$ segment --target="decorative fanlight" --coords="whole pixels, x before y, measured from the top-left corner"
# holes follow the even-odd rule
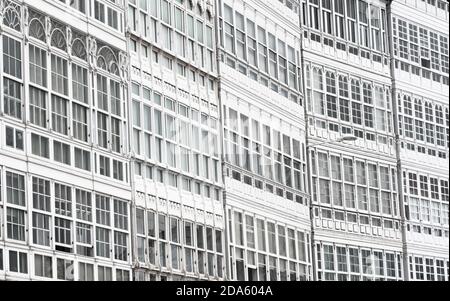
[[[206,0],[206,8],[207,14],[208,12],[210,16],[213,17],[215,16],[213,3],[212,2],[211,0]]]
[[[201,13],[204,13],[205,9],[205,7],[204,0],[197,0],[197,4]]]

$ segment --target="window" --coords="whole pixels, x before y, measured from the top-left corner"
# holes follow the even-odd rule
[[[380,211],[379,195],[378,190],[373,189],[369,189],[370,205],[370,210],[373,212],[379,213]]]
[[[3,80],[4,104],[4,112],[5,114],[18,119],[22,119],[22,89],[21,84],[15,81],[9,79],[5,77]]]
[[[247,216],[245,217],[246,221],[246,227],[247,242],[247,246],[250,248],[255,248],[255,235],[254,230],[255,232],[254,225],[254,221],[253,217],[249,216]]]
[[[96,222],[103,225],[110,226],[110,198],[105,196],[99,195],[97,193],[96,198]]]
[[[90,192],[78,189],[75,190],[76,208],[76,217],[79,219],[87,221],[92,221],[92,211],[91,194]]]
[[[70,145],[59,142],[55,140],[53,144],[54,160],[61,163],[69,165],[71,164]]]
[[[73,137],[76,139],[86,142],[88,141],[87,114],[87,108],[81,105],[74,103],[72,105],[72,110],[73,124],[72,129]]]
[[[81,281],[93,281],[94,279],[94,266],[91,264],[80,262],[78,264],[78,280]]]
[[[108,121],[108,116],[105,114],[98,112],[97,115],[97,126],[98,144],[100,147],[107,148],[108,146],[108,124],[107,119]]]
[[[353,183],[354,181],[354,174],[353,161],[350,159],[345,158],[343,159],[344,171],[344,179],[345,181]]]
[[[72,216],[72,191],[71,187],[57,183],[55,183],[55,213],[61,215],[68,216]]]
[[[105,177],[110,177],[110,158],[105,156],[99,155],[99,171],[100,175],[107,176]]]
[[[340,272],[347,272],[347,263],[346,248],[344,247],[336,247],[337,259],[337,270]]]
[[[278,225],[278,238],[279,254],[282,256],[287,256],[286,239],[286,230],[284,226]]]
[[[434,269],[434,264],[433,259],[429,258],[425,258],[426,272],[426,280],[429,281],[433,281],[435,280]]]
[[[396,277],[395,260],[395,254],[390,253],[386,253],[386,264],[387,276],[390,277]]]
[[[437,280],[440,281],[445,281],[445,274],[444,261],[442,260],[436,260],[436,264]]]
[[[92,238],[91,227],[89,224],[79,223],[81,222],[76,222],[76,242],[79,243],[84,244],[80,247],[85,248],[86,245],[89,248],[93,247],[92,246]],[[86,253],[80,255],[88,256],[92,256],[90,252],[86,252]],[[77,248],[77,253],[79,252]]]
[[[21,241],[25,241],[25,211],[13,208],[7,208],[7,238],[8,238]]]
[[[97,0],[94,3],[94,18],[103,23],[105,23],[105,5]]]
[[[118,160],[113,160],[113,178],[118,180],[123,181],[123,166],[122,162],[116,161]]]
[[[151,237],[156,237],[156,232],[155,217],[155,213],[150,211],[148,212],[147,213],[147,235]]]
[[[418,195],[417,177],[417,175],[412,173],[409,173],[409,183],[410,193],[414,195]]]
[[[75,167],[78,168],[88,171],[90,171],[91,167],[90,158],[90,152],[75,147],[74,149]]]
[[[277,254],[276,239],[275,224],[270,222],[268,222],[267,225],[268,236],[268,240],[269,252],[271,252],[273,254]]]
[[[381,188],[387,190],[391,189],[390,188],[390,179],[389,168],[381,166],[380,167],[380,176]]]
[[[120,269],[116,269],[116,281],[128,281],[130,280],[129,271]]]
[[[424,280],[424,273],[423,262],[423,258],[418,257],[414,257],[415,263],[416,279],[419,280]]]
[[[41,277],[51,278],[53,277],[53,273],[52,266],[53,266],[52,261],[52,257],[35,254],[34,257],[34,269],[35,275]]]
[[[97,75],[97,97],[98,107],[103,110],[107,111],[108,109],[108,89],[107,84],[108,82],[106,77],[99,75]]]
[[[126,202],[115,199],[114,200],[114,226],[119,229],[126,230],[128,229],[128,206]]]
[[[61,94],[68,95],[68,78],[67,61],[55,55],[51,55],[51,70],[52,90]]]
[[[110,80],[111,103],[111,113],[115,115],[120,116],[121,114],[121,102],[120,89],[120,85],[117,81]]]
[[[6,145],[10,147],[15,148],[19,150],[24,150],[23,131],[10,127],[6,126],[5,128],[6,136]]]
[[[236,244],[239,245],[243,245],[243,220],[242,213],[238,212],[234,212],[234,239]]]
[[[384,214],[388,214],[388,215],[392,214],[392,210],[391,199],[390,193],[386,192],[383,191],[382,193],[381,191],[382,210],[383,215]]]
[[[107,24],[111,27],[116,29],[117,31],[118,27],[118,15],[117,11],[113,10],[113,9],[108,7],[107,10],[107,15],[108,19],[107,20]]]
[[[25,206],[25,180],[24,176],[17,174],[9,172],[6,172],[6,199],[8,203],[21,206]]]
[[[112,281],[112,268],[108,267],[100,266],[98,266],[98,281]]]
[[[355,273],[359,273],[360,271],[359,257],[359,253],[358,249],[350,248],[349,248],[348,252],[349,250],[350,268],[350,272]]]
[[[10,250],[9,253],[9,271],[12,272],[27,274],[28,272],[28,260],[27,255],[26,253]]]
[[[46,93],[42,90],[30,86],[29,90],[30,94],[29,96],[30,102],[30,122],[38,126],[45,128],[47,127],[47,108]]]
[[[74,280],[74,277],[73,273],[74,273],[73,261],[59,258],[57,258],[57,279],[62,280]]]
[[[114,258],[118,260],[126,261],[128,260],[127,239],[127,234],[121,232],[115,231],[114,232]]]
[[[31,134],[32,150],[32,154],[43,157],[48,159],[49,157],[49,139],[45,137],[37,135],[33,133]]]
[[[74,1],[70,1],[70,6],[78,10],[83,13],[85,13],[85,1],[83,0],[72,0]]]
[[[67,135],[68,128],[68,124],[67,120],[68,112],[67,107],[68,101],[63,98],[52,95],[52,127],[55,131],[64,135]]]
[[[101,257],[110,258],[110,230],[98,227],[96,227],[96,255]]]
[[[31,82],[41,86],[46,87],[47,85],[47,52],[44,50],[34,46],[30,44],[29,49],[29,74]]]
[[[441,187],[441,200],[442,200],[448,203],[449,201],[449,186],[448,181],[444,180],[443,180],[440,181]]]
[[[325,245],[323,246],[324,264],[324,268],[325,270],[334,271],[334,253],[333,246]]]
[[[88,82],[87,71],[86,69],[75,64],[72,64],[72,88],[73,98],[76,100],[87,104],[88,102],[88,88],[87,84]]]
[[[345,184],[344,187],[345,202],[345,206],[349,208],[356,208],[354,186],[352,185]]]
[[[11,75],[17,78],[22,78],[22,69],[21,62],[22,58],[21,53],[21,43],[7,36],[3,35],[3,72],[7,74]]]
[[[49,181],[35,177],[34,176],[32,180],[33,188],[33,208],[36,209],[44,211],[50,211],[50,181]]]
[[[55,218],[55,226],[54,224],[55,230],[55,243],[64,245],[69,246],[72,244],[71,229],[71,221],[64,219],[56,217]]]

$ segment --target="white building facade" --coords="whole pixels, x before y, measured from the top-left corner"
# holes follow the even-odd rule
[[[448,50],[449,36],[448,23],[449,17],[447,1],[394,1],[392,5],[393,54],[395,59],[393,77],[395,88],[394,95],[397,101],[398,127],[402,183],[406,216],[406,239],[408,258],[408,280],[449,280],[449,212],[449,168],[449,57]]]
[[[400,280],[403,276],[403,258],[400,209],[398,196],[395,140],[392,109],[389,46],[387,30],[387,9],[385,1],[359,1],[354,0],[320,1],[302,1],[303,12],[302,19],[305,63],[304,68],[308,118],[308,126],[313,209],[315,267],[317,280]],[[353,142],[332,142],[346,135],[354,136],[358,139]]]
[[[126,41],[124,37],[124,5],[117,1],[76,1],[1,1],[1,71],[0,173],[1,183],[0,206],[0,277],[4,280],[47,280],[131,280],[131,245],[130,204],[131,196],[127,139],[127,92]]]
[[[217,94],[217,73],[215,31],[215,5],[210,1],[164,1],[128,1],[128,20],[131,79],[130,111],[131,155],[133,180],[132,187],[135,210],[135,255],[133,263],[136,280],[223,280],[225,276],[225,242],[224,229],[225,223],[222,204],[222,179],[220,151],[220,117]]]
[[[409,0],[78,0],[0,1],[0,280],[188,281],[193,280],[271,281],[448,280],[449,275],[448,236],[449,135],[448,70],[448,1]],[[354,137],[353,141],[342,141],[342,137]]]
[[[237,1],[225,0],[219,2],[220,50],[219,54],[220,96],[223,128],[223,143],[225,191],[224,205],[226,209],[229,266],[228,275],[231,280],[287,281],[311,279],[309,201],[306,188],[306,157],[304,115],[304,100],[301,90],[300,29],[298,16],[299,4],[294,1]]]

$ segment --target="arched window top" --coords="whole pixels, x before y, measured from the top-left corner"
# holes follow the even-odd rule
[[[1,0],[4,1],[3,18],[3,24],[17,31],[21,31],[21,16],[20,7],[19,5],[7,0]]]
[[[40,19],[36,18],[34,18],[30,21],[29,30],[29,35],[34,38],[35,38],[44,42],[46,41],[45,30],[44,24],[42,23]]]
[[[329,92],[335,94],[336,92],[336,86],[335,75],[333,72],[329,71],[327,71],[326,74],[326,86],[327,92]]]
[[[310,69],[309,65],[307,65],[305,66],[306,72],[305,70],[306,78],[306,83],[307,87],[311,87],[311,76]]]
[[[355,79],[351,79],[351,95],[352,99],[359,101],[360,101],[361,97],[360,92],[360,84],[359,80]]]
[[[339,78],[339,92],[340,96],[344,97],[348,97],[348,80],[346,76],[339,75],[338,80]]]
[[[371,83],[363,82],[363,99],[365,103],[372,104],[372,85]]]
[[[435,105],[435,109],[436,123],[444,125],[444,117],[443,108],[439,105]]]
[[[446,126],[448,127],[450,122],[449,111],[449,110],[447,107],[445,110]]]
[[[341,75],[339,75],[339,81],[347,83],[348,81],[348,80],[347,76]]]
[[[52,46],[64,51],[67,51],[67,45],[66,38],[64,34],[61,29],[57,28],[56,28],[52,31],[51,38],[51,46]]]
[[[431,121],[432,122],[434,121],[434,117],[433,106],[431,102],[427,101],[425,101],[425,117],[427,121]]]
[[[194,5],[194,1],[193,0],[189,0],[188,2],[189,6],[189,9],[192,10],[193,10]]]
[[[404,109],[404,113],[411,116],[413,115],[412,106],[411,96],[405,94],[403,99],[404,99],[403,103]]]
[[[104,70],[107,70],[107,66],[106,61],[102,56],[99,56],[97,59],[97,67],[98,67]]]
[[[213,18],[214,14],[213,10],[211,5],[208,5],[206,9],[207,18],[209,22],[211,22]]]
[[[103,46],[99,48],[97,58],[97,66],[102,69],[116,75],[119,75],[119,72],[117,56],[112,49],[108,46]]]
[[[385,107],[385,90],[380,86],[375,86],[375,101],[377,106],[383,108]]]
[[[313,67],[313,72],[318,74],[321,75],[322,75],[322,70],[318,67]]]
[[[375,85],[374,87],[376,92],[380,92],[383,93],[384,92],[384,88],[381,86]]]
[[[313,70],[313,82],[314,88],[319,90],[323,90],[323,86],[322,71],[321,69],[314,67]]]
[[[414,105],[415,117],[419,118],[423,118],[423,114],[422,101],[420,99],[416,98],[414,100]]]
[[[356,86],[358,86],[359,89],[360,83],[358,79],[353,79],[355,78],[351,79],[351,85]]]
[[[72,49],[72,55],[73,55],[83,60],[87,60],[87,52],[86,47],[84,43],[80,38],[75,38],[72,44],[71,51]]]
[[[371,89],[372,88],[372,84],[367,82],[363,82],[363,89]]]
[[[204,8],[202,2],[198,2],[196,7],[197,9],[197,13],[200,15],[202,15],[204,11]]]
[[[119,76],[119,69],[118,65],[114,62],[112,62],[110,66],[110,73],[114,74],[118,76]]]

